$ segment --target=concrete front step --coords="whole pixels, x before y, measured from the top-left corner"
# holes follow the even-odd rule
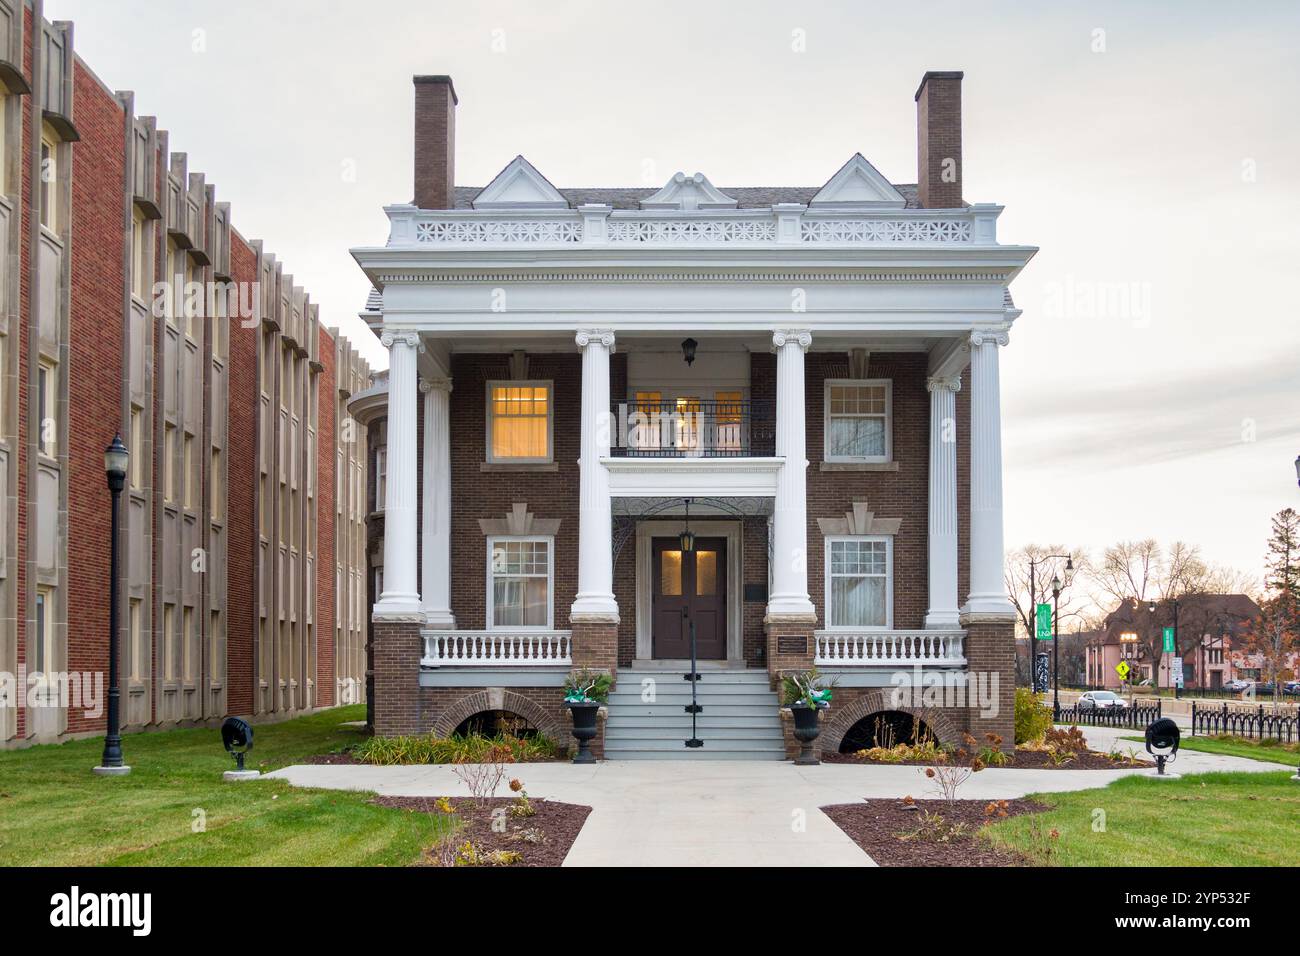
[[[691,715],[684,713],[669,713],[628,715],[611,713],[606,724],[606,732],[659,727],[690,727]],[[697,726],[715,729],[732,728],[757,728],[767,730],[780,729],[780,719],[775,714],[765,715],[722,715],[705,712],[697,717]]]
[[[763,738],[721,738],[716,735],[712,736],[702,731],[696,735],[705,742],[705,749],[757,752],[784,751],[783,744],[779,736]],[[617,743],[611,743],[607,736],[606,745],[607,754],[610,750],[640,750],[670,752],[687,749],[682,742],[691,735],[688,727],[684,733],[659,737],[621,737]]]
[[[774,714],[778,706],[776,695],[768,693],[729,694],[709,694],[699,693],[695,699],[701,704],[711,704],[719,706],[742,706],[769,707]],[[629,708],[659,706],[683,706],[692,702],[692,695],[688,691],[684,693],[675,692],[671,694],[657,693],[654,701],[643,701],[640,696],[624,696],[611,694],[607,702],[612,714],[617,707]]]
[[[770,685],[766,671],[743,671],[701,670],[697,672],[700,676],[699,684],[713,686],[736,684]],[[618,671],[618,682],[620,686],[627,682],[634,683],[639,686],[642,680],[649,679],[654,680],[657,684],[674,683],[689,686],[690,682],[685,679],[686,669],[678,671],[635,671],[624,669]]]
[[[783,749],[766,751],[730,750],[711,749],[707,746],[699,749],[689,749],[679,742],[678,747],[681,752],[671,751],[629,749],[613,749],[607,745],[605,753],[606,760],[692,760],[715,761],[725,760],[746,761],[777,761],[786,759]]]
[[[697,733],[702,738],[707,737],[722,740],[761,739],[772,741],[780,738],[779,724],[775,727],[764,727],[706,726],[697,722]],[[663,722],[650,726],[640,726],[634,727],[620,726],[615,729],[615,739],[619,743],[630,740],[681,736],[690,734],[691,726],[689,720],[682,724]],[[607,741],[610,734],[607,726]]]

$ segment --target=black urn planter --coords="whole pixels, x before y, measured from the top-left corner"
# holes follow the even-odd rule
[[[790,706],[794,723],[793,732],[796,739],[800,741],[801,751],[794,761],[795,766],[818,765],[820,762],[812,752],[812,743],[820,734],[819,715],[820,708],[810,707],[804,704],[795,704]]]
[[[578,742],[578,750],[573,760],[574,764],[593,764],[597,762],[589,747],[590,741],[595,738],[598,732],[598,714],[601,704],[594,703],[575,703],[567,705],[571,713],[573,722],[572,734]]]

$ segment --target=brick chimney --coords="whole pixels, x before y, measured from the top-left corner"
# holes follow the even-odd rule
[[[458,101],[451,78],[445,75],[423,75],[413,77],[415,92],[414,130],[414,205],[427,209],[446,209],[454,207],[455,109]]]
[[[930,71],[925,73],[915,95],[918,123],[918,193],[921,206],[927,208],[957,208],[962,206],[961,83],[964,73],[959,71]]]

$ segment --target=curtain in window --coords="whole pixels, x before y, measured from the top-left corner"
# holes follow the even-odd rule
[[[830,560],[831,590],[830,624],[833,627],[883,627],[887,625],[887,549],[884,541],[833,541]]]

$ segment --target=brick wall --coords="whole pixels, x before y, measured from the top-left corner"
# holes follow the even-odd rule
[[[124,135],[122,109],[78,61],[74,66],[74,120],[81,138],[72,149],[71,241],[65,251],[70,260],[70,320],[67,375],[69,383],[67,453],[68,527],[67,659],[69,670],[104,671],[107,692],[107,639],[109,631],[110,499],[104,478],[103,451],[120,427],[124,371],[120,314],[124,283],[123,242]],[[81,708],[69,708],[67,730],[72,733],[101,728],[106,718],[87,719]],[[119,613],[126,615],[125,597]]]
[[[529,378],[553,381],[555,470],[518,472],[484,471],[486,381],[510,378],[507,355],[456,355],[452,361],[453,390],[450,397],[452,501],[451,532],[452,575],[451,586],[452,609],[460,628],[485,629],[486,541],[477,519],[503,517],[515,502],[526,501],[530,511],[540,519],[562,519],[555,543],[554,627],[569,628],[569,610],[576,594],[579,491],[579,423],[581,407],[581,359],[576,353],[531,355]]]
[[[992,733],[1003,737],[1003,750],[1010,750],[1014,745],[1014,659],[1015,653],[1014,620],[1002,621],[972,621],[968,623],[965,649],[970,680],[988,682],[987,686],[993,690],[992,678],[996,677],[996,707],[985,708],[990,712],[985,713],[979,708],[971,707],[969,715],[970,733],[982,744],[986,734]]]
[[[926,208],[957,208],[962,207],[961,74],[953,72],[926,73],[916,96],[918,115],[918,194],[921,205]],[[944,161],[950,159],[951,181],[945,181]]]

